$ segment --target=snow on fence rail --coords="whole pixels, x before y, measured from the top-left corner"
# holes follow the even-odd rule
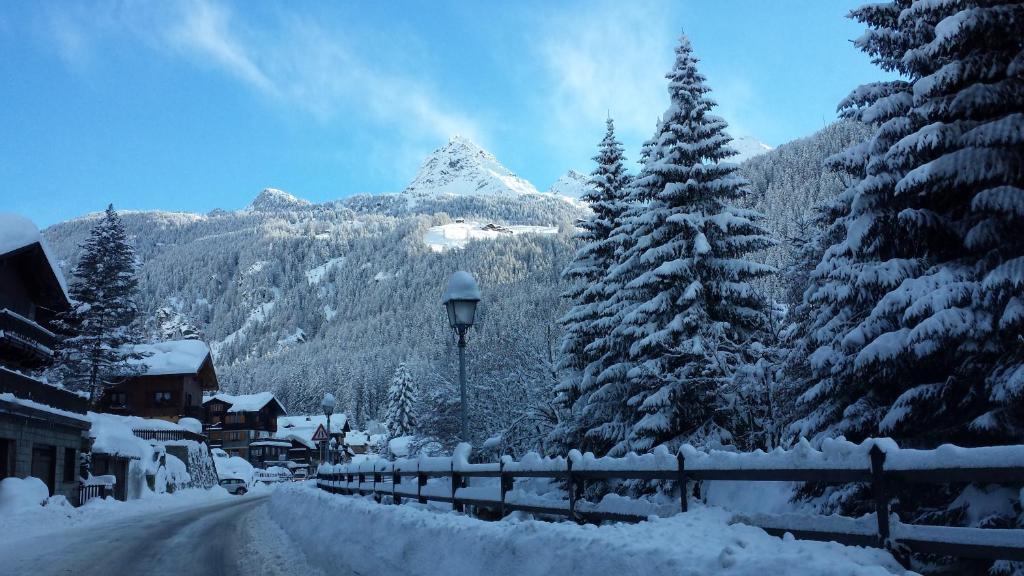
[[[685,445],[676,456],[663,449],[651,454],[631,454],[621,458],[599,458],[573,450],[567,458],[545,458],[529,453],[518,462],[506,456],[499,463],[469,464],[469,445],[459,445],[453,457],[431,457],[320,466],[317,486],[330,493],[372,495],[380,502],[386,496],[396,505],[407,499],[450,503],[459,512],[467,505],[494,510],[502,517],[512,511],[566,517],[579,521],[610,521],[641,522],[653,516],[677,512],[649,502],[609,494],[598,504],[581,499],[586,481],[603,479],[672,481],[681,486],[678,511],[687,512],[690,482],[718,480],[844,483],[862,482],[871,484],[876,513],[857,519],[838,516],[806,515],[770,515],[736,516],[737,521],[757,526],[778,537],[790,532],[796,538],[889,548],[899,557],[914,552],[964,557],[1024,561],[1024,529],[989,529],[908,525],[890,517],[889,505],[893,484],[977,482],[1024,485],[1024,446],[965,448],[947,445],[931,450],[900,449],[892,440],[882,439],[855,444],[841,440],[826,440],[818,451],[804,441],[792,449],[743,453],[720,451],[703,452]],[[556,499],[515,489],[516,479],[541,478],[558,480],[570,487],[567,499]],[[498,478],[497,485],[470,486],[468,478]],[[428,480],[448,477],[443,486]]]

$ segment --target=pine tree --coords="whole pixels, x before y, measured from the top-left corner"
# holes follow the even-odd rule
[[[1024,243],[1014,231],[1024,215],[1021,193],[1024,188],[1022,141],[1024,86],[1020,79],[1019,42],[1011,31],[1022,16],[1018,4],[965,2],[910,3],[903,1],[863,7],[852,14],[870,28],[858,43],[884,70],[899,72],[907,79],[859,87],[842,105],[844,111],[878,126],[870,141],[846,155],[847,164],[859,178],[843,197],[849,212],[841,218],[842,238],[826,251],[805,301],[816,310],[808,327],[807,364],[812,376],[800,401],[808,409],[795,428],[802,433],[841,433],[854,438],[883,434],[927,445],[950,441],[966,444],[1018,441],[1024,430],[1019,406],[1024,395],[1021,344],[1024,313],[1019,294],[1024,283]]]
[[[396,369],[388,390],[387,411],[385,418],[385,423],[390,436],[394,438],[413,434],[417,427],[414,409],[416,398],[414,381],[404,361]]]
[[[597,305],[606,298],[605,287],[600,281],[615,261],[615,247],[609,240],[627,206],[626,193],[630,178],[624,165],[625,159],[621,143],[616,139],[613,120],[609,117],[606,122],[606,133],[599,145],[598,154],[592,159],[598,164],[591,176],[592,189],[582,196],[594,213],[580,224],[581,231],[576,236],[581,245],[561,276],[571,285],[562,295],[573,304],[560,321],[564,328],[559,354],[558,368],[563,374],[563,379],[555,386],[556,400],[560,405],[570,409],[570,417],[553,434],[568,446],[577,446],[579,441],[578,416],[573,409],[581,397],[580,379],[582,371],[595,360],[593,351],[587,346],[603,334],[593,325],[598,315]]]
[[[630,395],[625,375],[628,370],[628,342],[615,328],[621,324],[623,317],[637,305],[623,288],[628,279],[620,270],[621,264],[633,242],[637,216],[653,195],[652,188],[641,186],[642,182],[650,183],[649,171],[655,162],[655,139],[643,143],[640,156],[641,171],[629,184],[625,191],[626,208],[606,241],[609,253],[614,256],[614,265],[607,270],[597,284],[601,290],[602,299],[595,304],[595,315],[592,321],[594,333],[602,335],[587,345],[587,352],[593,359],[585,368],[581,376],[578,416],[582,433],[580,447],[600,455],[621,455],[628,451],[628,432],[635,410],[628,403]],[[662,125],[660,119],[655,132],[660,133]]]
[[[766,324],[765,306],[749,283],[772,272],[771,268],[748,260],[747,254],[773,245],[758,222],[760,215],[734,205],[745,195],[747,182],[737,173],[736,165],[721,162],[734,154],[724,120],[710,113],[714,105],[687,38],[680,39],[673,70],[668,74],[671,103],[663,118],[645,174],[637,184],[638,189],[651,191],[653,196],[634,211],[632,246],[611,275],[629,278],[622,288],[625,298],[639,304],[624,316],[615,332],[630,343],[628,353],[629,369],[623,373],[631,394],[627,401],[640,415],[632,422],[628,442],[631,449],[646,451],[660,444],[700,438],[717,430],[716,395],[732,383],[745,346]]]
[[[129,360],[139,357],[132,349],[132,345],[138,343],[136,321],[138,314],[137,297],[138,285],[135,253],[119,217],[110,204],[101,219],[92,227],[89,237],[81,246],[82,255],[75,267],[69,292],[73,305],[72,310],[61,318],[60,327],[68,336],[61,345],[59,363],[65,383],[71,388],[89,391],[92,404],[97,403],[104,389],[139,371]]]

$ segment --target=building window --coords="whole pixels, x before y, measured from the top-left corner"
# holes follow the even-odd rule
[[[127,393],[119,391],[115,391],[110,393],[109,397],[110,399],[110,403],[112,407],[127,407]]]
[[[215,403],[211,405],[211,411],[214,413],[222,413],[224,410],[224,405],[219,403]]]
[[[76,450],[73,448],[64,448],[64,458],[63,481],[66,482],[73,482],[75,479],[78,462]]]
[[[262,449],[260,448],[250,448],[250,452],[251,456],[258,457],[262,456]]]
[[[236,412],[234,413],[228,413],[225,418],[225,422],[229,424],[235,424],[244,423],[244,414]]]
[[[166,406],[172,404],[172,392],[166,391],[158,391],[153,393],[153,402],[155,406]]]

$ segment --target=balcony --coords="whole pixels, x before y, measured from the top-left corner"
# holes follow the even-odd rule
[[[32,320],[8,309],[4,308],[0,310],[0,356],[18,365],[39,366],[51,362],[53,358],[53,349],[59,341],[58,336]]]
[[[88,407],[87,399],[65,390],[57,388],[10,370],[0,367],[0,393],[11,393],[19,399],[28,400],[70,412],[84,415]]]

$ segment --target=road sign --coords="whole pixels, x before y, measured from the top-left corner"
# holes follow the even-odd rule
[[[312,437],[312,442],[323,442],[328,440],[329,436],[323,424],[320,424]]]

